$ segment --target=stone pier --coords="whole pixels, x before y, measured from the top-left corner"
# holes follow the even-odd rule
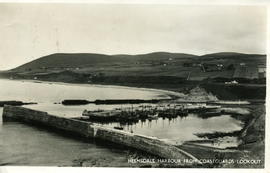
[[[38,111],[22,107],[13,106],[9,106],[5,105],[3,111],[3,119],[10,119],[16,121],[20,121],[26,123],[38,125],[50,129],[55,129],[63,131],[86,138],[94,138],[122,145],[143,151],[147,153],[152,154],[158,156],[162,158],[171,159],[182,159],[180,160],[188,159],[197,160],[191,164],[201,164],[195,157],[188,153],[180,149],[157,138],[153,137],[145,136],[111,128],[107,128],[88,122],[48,114],[47,112]],[[182,166],[191,166],[190,163],[182,163]]]

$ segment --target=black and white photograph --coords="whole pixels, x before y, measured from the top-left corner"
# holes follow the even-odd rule
[[[267,31],[267,7],[262,5],[205,5],[118,3],[15,3],[0,2],[0,164],[0,170],[11,166],[58,167],[156,168],[243,168],[264,169],[266,162],[265,146],[266,140],[266,83]]]

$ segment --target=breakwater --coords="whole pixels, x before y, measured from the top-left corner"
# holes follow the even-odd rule
[[[63,100],[62,103],[64,105],[77,105],[94,104],[98,105],[103,104],[133,104],[150,103],[157,103],[161,101],[169,100],[167,99],[160,100],[156,99],[147,100],[137,99],[117,99],[111,100],[113,99],[105,100],[97,100],[93,101],[83,100],[71,99],[67,99],[69,100]]]
[[[94,138],[122,145],[133,148],[158,156],[162,158],[173,159],[179,159],[183,160],[186,159],[190,159],[197,160],[194,156],[180,149],[157,138],[126,132],[120,130],[109,128],[102,127],[98,125],[88,122],[62,117],[51,115],[46,112],[39,111],[21,107],[9,106],[5,105],[3,111],[3,119],[9,119],[19,121],[26,123],[37,125],[41,125],[50,129],[51,130],[55,129],[63,131],[86,138]],[[189,163],[177,163],[183,166],[192,166],[189,164],[200,164],[200,161]]]
[[[3,107],[5,105],[18,106],[27,105],[34,104],[38,104],[34,102],[29,102],[15,101],[0,101],[0,107]]]

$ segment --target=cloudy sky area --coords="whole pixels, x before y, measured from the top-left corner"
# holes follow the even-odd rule
[[[170,5],[122,5],[73,4],[8,4],[0,3],[0,70],[9,69],[43,56],[57,52],[74,53],[78,52],[83,53],[126,54],[138,54],[159,51],[163,51],[185,53],[200,55],[208,53],[221,52],[231,52],[254,53],[264,54],[266,51],[266,17],[267,13],[265,7],[247,6],[192,6]]]

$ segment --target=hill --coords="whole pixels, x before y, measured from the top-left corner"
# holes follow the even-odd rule
[[[244,61],[245,62],[250,61],[257,62],[266,63],[266,55],[254,54],[248,54],[232,52],[218,52],[220,53],[207,54],[200,57],[204,58],[208,58],[225,59],[232,59],[240,61]]]
[[[187,54],[174,53],[160,52],[156,52],[154,53],[134,55],[108,55],[102,54],[80,53],[59,53],[53,54],[39,58],[28,63],[22,65],[12,70],[13,71],[17,71],[22,72],[22,71],[43,69],[64,68],[83,68],[95,66],[108,66],[114,64],[141,64],[148,63],[152,61],[156,61],[156,62],[169,60],[171,58],[179,59],[186,58],[195,57],[195,55]]]
[[[24,77],[30,76],[30,78],[34,78],[34,76],[42,78],[41,76],[56,76],[68,78],[66,71],[71,71],[74,77],[78,74],[88,76],[89,80],[98,76],[102,79],[107,78],[110,80],[116,77],[124,80],[128,80],[128,77],[141,77],[145,76],[154,78],[165,77],[177,77],[186,80],[194,80],[201,81],[207,79],[221,78],[230,80],[236,78],[255,79],[259,77],[258,70],[258,64],[266,64],[266,55],[247,54],[228,52],[215,53],[198,56],[190,54],[162,52],[154,52],[149,54],[127,55],[128,54],[114,55],[95,54],[87,53],[60,53],[48,55],[22,65],[7,72]]]

